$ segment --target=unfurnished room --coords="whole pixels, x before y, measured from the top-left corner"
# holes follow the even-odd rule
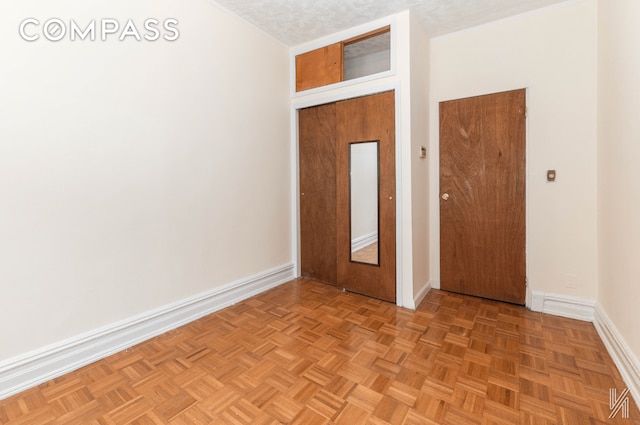
[[[640,2],[631,0],[117,0],[4,0],[0,6],[0,425],[82,424],[505,425],[640,424],[640,139]]]

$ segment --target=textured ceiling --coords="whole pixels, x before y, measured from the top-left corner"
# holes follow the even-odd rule
[[[431,36],[440,35],[503,18],[567,0],[213,0],[247,20],[287,45],[293,46],[390,15],[408,9],[413,11]]]

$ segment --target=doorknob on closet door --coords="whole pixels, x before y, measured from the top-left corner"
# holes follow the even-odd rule
[[[449,199],[450,195],[447,193],[443,193],[441,197],[443,199],[441,200],[447,201]]]

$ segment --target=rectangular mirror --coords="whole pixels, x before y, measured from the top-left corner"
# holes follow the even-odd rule
[[[349,144],[350,188],[350,221],[351,261],[375,265],[379,265],[379,245],[378,241],[379,225],[379,141],[357,142]]]

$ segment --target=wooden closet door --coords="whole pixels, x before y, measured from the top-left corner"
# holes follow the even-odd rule
[[[337,245],[338,285],[348,290],[392,302],[396,302],[396,228],[395,163],[395,108],[394,91],[338,102],[336,106],[337,136],[336,150],[337,164]],[[350,166],[349,161],[350,143],[378,142],[379,155],[378,220],[378,264],[367,264],[351,260],[350,203]]]
[[[301,274],[336,286],[337,279],[336,210],[336,108],[335,103],[299,110],[299,121],[300,223]]]

